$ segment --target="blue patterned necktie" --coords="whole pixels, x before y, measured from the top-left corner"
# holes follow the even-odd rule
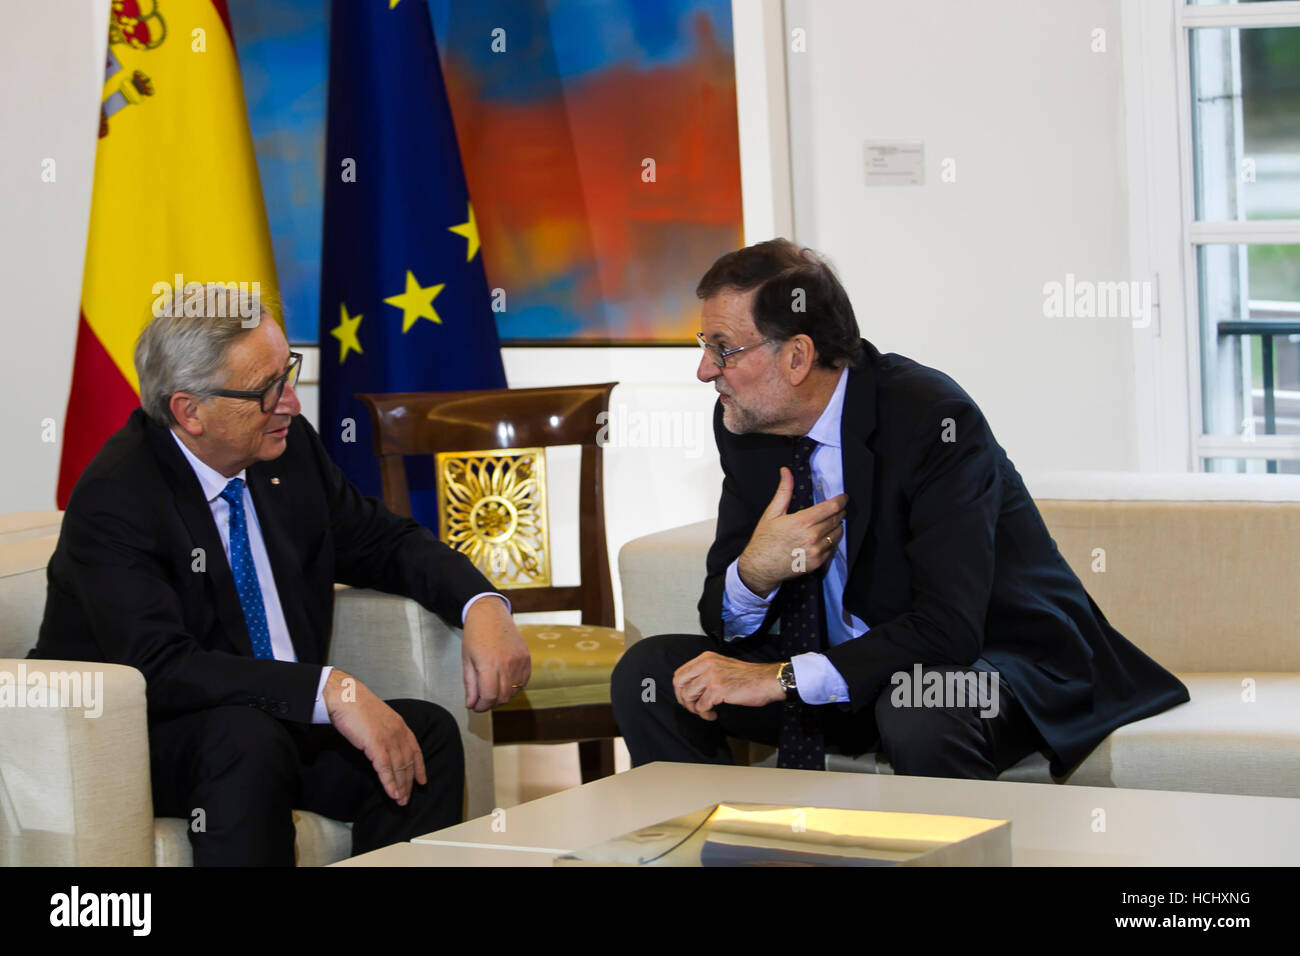
[[[783,660],[805,652],[822,651],[824,632],[824,615],[821,574],[810,572],[786,581],[781,587],[780,646]],[[825,770],[825,752],[821,709],[805,705],[795,691],[783,703],[778,741],[778,768]],[[818,442],[804,435],[796,441],[792,466],[794,486],[789,513],[813,506],[810,458]]]
[[[255,658],[273,658],[268,625],[256,568],[252,557],[242,497],[244,481],[233,477],[219,495],[229,504],[229,545],[231,569]]]

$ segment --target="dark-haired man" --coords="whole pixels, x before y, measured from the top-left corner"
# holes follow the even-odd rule
[[[613,708],[635,765],[657,760],[730,763],[729,736],[779,746],[779,766],[822,770],[827,747],[851,754],[880,750],[899,774],[991,779],[1036,750],[1048,755],[1053,773],[1061,777],[1117,727],[1189,700],[1185,686],[1112,628],[1058,552],[1021,480],[974,401],[949,376],[861,340],[851,304],[831,268],[815,254],[780,238],[723,255],[703,277],[700,379],[716,388],[715,433],[725,477],[699,612],[705,634],[650,637],[630,647],[612,677]]]

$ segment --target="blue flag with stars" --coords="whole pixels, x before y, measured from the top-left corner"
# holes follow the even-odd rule
[[[505,387],[505,377],[473,208],[469,198],[426,0],[334,0],[332,11],[320,307],[320,406],[318,430],[331,456],[363,493],[379,496],[381,487],[368,412],[355,393],[459,390]],[[414,517],[438,533],[432,461],[427,458],[407,461]]]

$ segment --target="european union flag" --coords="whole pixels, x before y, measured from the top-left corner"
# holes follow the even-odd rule
[[[320,307],[321,372],[319,432],[332,457],[364,493],[379,496],[381,487],[368,413],[354,393],[455,390],[506,386],[473,207],[470,203],[426,0],[399,0],[393,3],[334,0],[332,14]],[[414,516],[437,533],[437,514],[428,489],[432,488],[432,464],[409,468]]]

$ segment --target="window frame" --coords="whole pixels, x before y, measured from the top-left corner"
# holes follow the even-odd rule
[[[1154,319],[1147,329],[1133,329],[1136,409],[1140,470],[1203,472],[1205,458],[1300,459],[1300,436],[1258,435],[1254,437],[1204,435],[1197,247],[1217,243],[1300,244],[1300,219],[1226,222],[1196,220],[1189,36],[1193,28],[1300,27],[1300,0],[1277,0],[1247,4],[1193,5],[1181,0],[1124,0],[1121,15],[1127,118],[1130,207],[1130,255],[1134,275],[1151,277],[1155,290]]]

